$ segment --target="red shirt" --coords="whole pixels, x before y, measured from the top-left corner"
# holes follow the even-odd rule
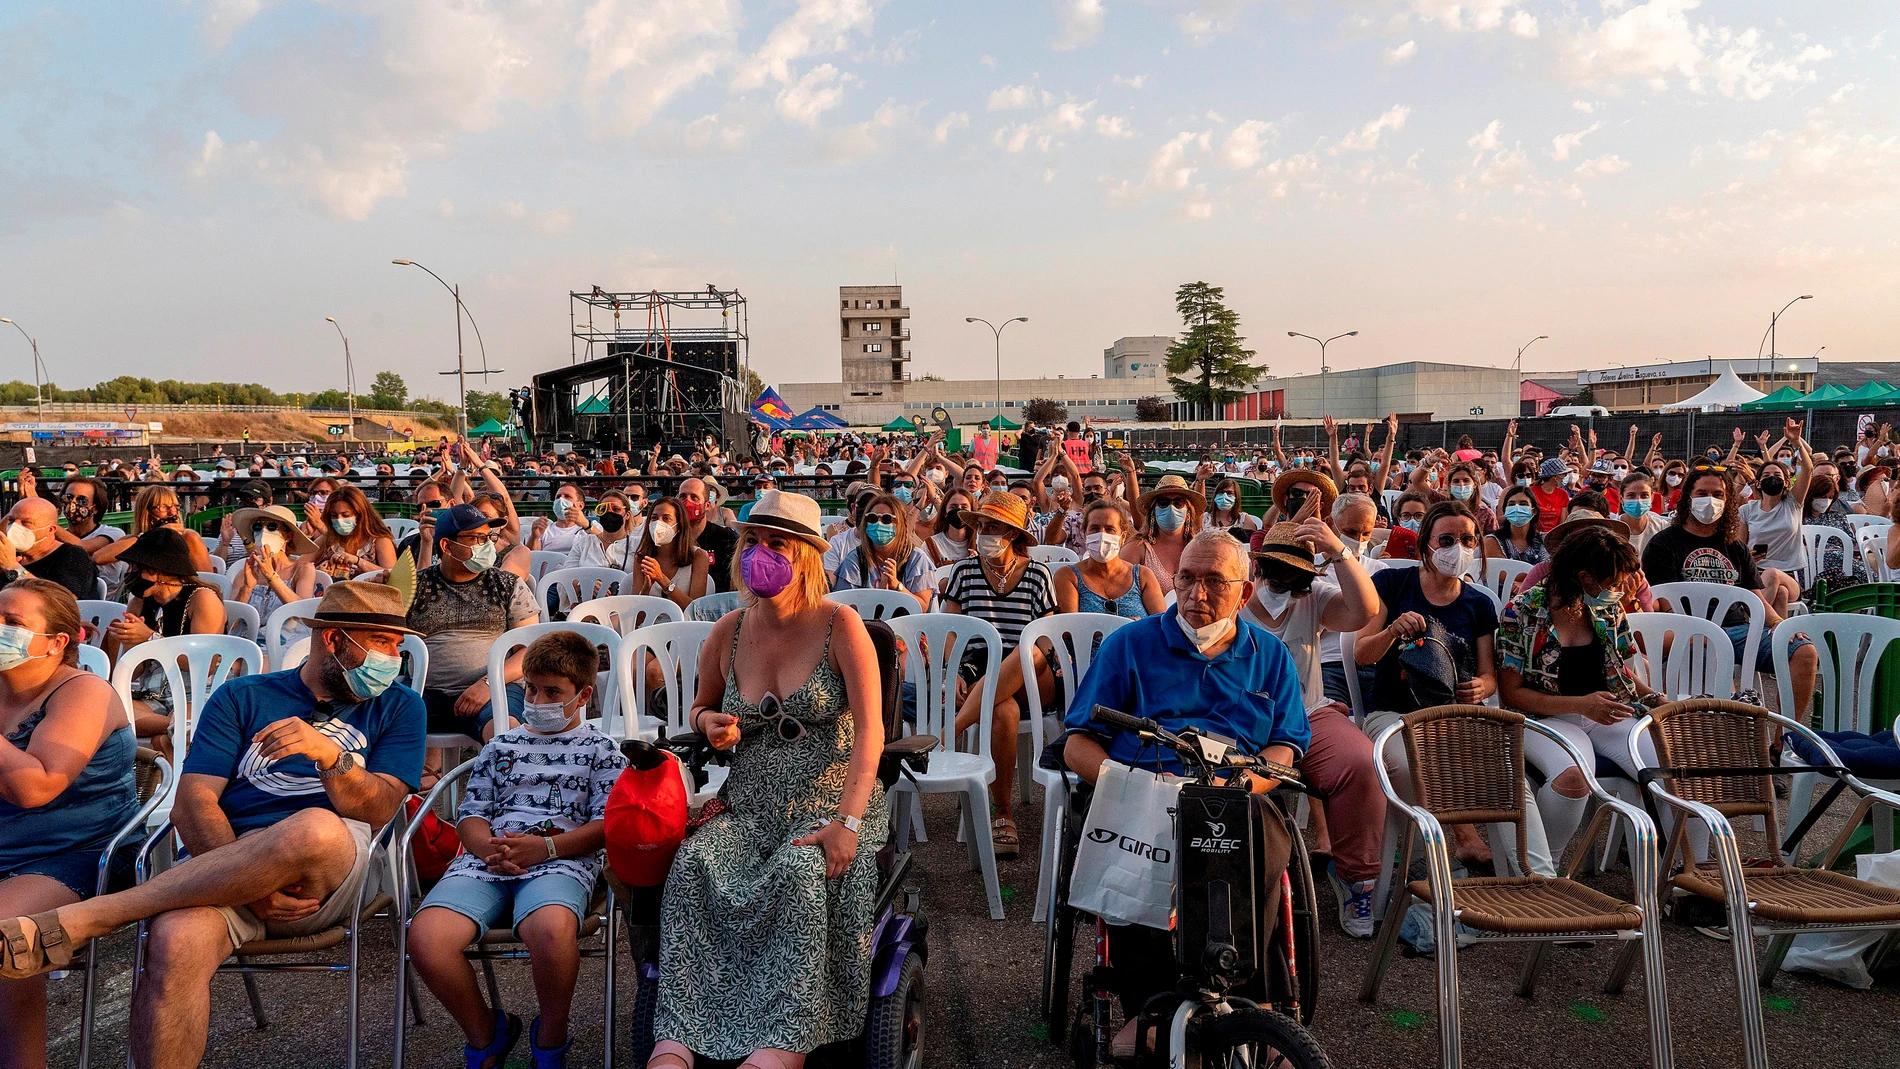
[[[1547,534],[1562,521],[1571,497],[1570,493],[1562,487],[1547,493],[1540,483],[1530,486],[1530,492],[1538,506],[1539,514],[1538,526],[1540,534]]]

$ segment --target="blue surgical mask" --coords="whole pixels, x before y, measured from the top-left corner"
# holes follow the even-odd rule
[[[1631,518],[1642,518],[1650,511],[1651,503],[1649,499],[1645,497],[1624,498],[1621,507],[1622,511]]]
[[[356,527],[356,519],[352,517],[340,517],[333,520],[330,525],[333,531],[338,535],[347,537],[353,533]]]
[[[1515,485],[1520,488],[1527,488],[1531,485],[1533,480],[1529,477],[1518,477],[1515,481]]]
[[[1454,484],[1449,487],[1449,493],[1452,498],[1461,501],[1471,499],[1475,488],[1470,484]]]
[[[866,525],[866,535],[873,544],[880,547],[890,544],[895,536],[895,524],[873,522]]]
[[[1620,592],[1614,589],[1605,589],[1594,595],[1585,593],[1582,597],[1583,603],[1588,607],[1594,610],[1599,610],[1607,608],[1620,602],[1621,596]]]
[[[351,691],[359,700],[368,701],[378,696],[394,683],[401,669],[401,660],[399,656],[387,654],[363,647],[346,633],[346,640],[364,650],[365,658],[361,665],[346,669],[346,679]]]
[[[1400,527],[1415,534],[1419,531],[1421,521],[1417,519],[1404,519],[1400,521]]]
[[[1177,531],[1185,525],[1189,512],[1187,506],[1158,506],[1154,511],[1155,522],[1160,529],[1170,532]]]
[[[45,633],[37,633],[19,625],[0,625],[0,671],[7,671],[19,666],[36,657],[28,652],[32,638],[39,635],[51,636]],[[37,655],[43,657],[48,654]]]
[[[471,571],[479,574],[492,568],[496,560],[496,546],[491,542],[485,542],[471,549],[470,556],[461,563]]]
[[[1514,504],[1505,507],[1503,513],[1506,521],[1515,527],[1521,527],[1529,523],[1535,515],[1534,510],[1530,505]]]
[[[908,485],[901,485],[894,488],[893,495],[900,503],[908,504],[912,501],[914,489]]]
[[[1235,503],[1235,496],[1230,493],[1217,493],[1213,498],[1216,508],[1224,511],[1232,509]]]

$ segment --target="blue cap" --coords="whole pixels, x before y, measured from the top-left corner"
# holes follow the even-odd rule
[[[1551,478],[1569,473],[1571,468],[1568,462],[1559,457],[1551,457],[1544,460],[1539,469],[1539,479]]]
[[[472,504],[460,504],[436,512],[434,518],[434,535],[435,539],[453,538],[464,532],[479,528],[493,528],[505,525],[506,521],[498,517],[492,519]]]

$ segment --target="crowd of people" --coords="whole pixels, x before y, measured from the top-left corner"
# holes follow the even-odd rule
[[[1403,752],[1374,753],[1370,737],[1400,714],[1440,704],[1497,701],[1555,726],[1581,750],[1628,770],[1631,726],[1657,695],[1641,678],[1627,613],[1657,608],[1652,586],[1695,580],[1755,593],[1755,617],[1772,628],[1816,588],[1872,578],[1860,551],[1807,560],[1801,529],[1895,515],[1896,446],[1886,429],[1827,453],[1805,441],[1800,423],[1691,458],[1606,446],[1576,430],[1556,449],[1516,441],[1397,453],[1394,417],[1378,450],[1326,421],[1327,448],[1204,457],[1192,472],[1155,473],[1081,426],[1025,430],[1009,451],[986,429],[955,451],[937,434],[761,440],[742,458],[709,439],[685,451],[578,458],[446,447],[421,460],[257,455],[213,460],[219,484],[187,466],[68,471],[50,496],[25,472],[0,553],[0,1065],[45,1064],[46,979],[90,939],[152,921],[129,1033],[139,1066],[194,1066],[204,1057],[213,971],[246,941],[324,931],[352,908],[379,831],[443,769],[425,736],[458,733],[483,745],[457,817],[464,852],[423,901],[410,936],[418,972],[465,1033],[469,1069],[500,1067],[525,1028],[487,1003],[460,951],[481,930],[511,924],[532,955],[541,1016],[525,1030],[536,1067],[564,1064],[580,925],[600,871],[602,809],[622,758],[585,718],[598,668],[591,643],[557,632],[516,651],[490,676],[495,640],[558,609],[535,602],[532,554],[625,573],[625,592],[667,598],[684,609],[721,590],[739,595],[706,642],[687,723],[736,757],[719,805],[681,851],[666,885],[657,1068],[691,1069],[695,1054],[779,1069],[863,1027],[878,851],[889,821],[874,771],[885,724],[866,626],[827,593],[870,588],[994,625],[1003,645],[960,666],[957,727],[992,718],[989,838],[1002,859],[1028,848],[1014,818],[1017,725],[1061,692],[1057,650],[1021,640],[1027,625],[1056,613],[1105,613],[1135,621],[1104,639],[1069,708],[1061,753],[1089,781],[1105,762],[1161,760],[1088,720],[1094,704],[1175,717],[1301,769],[1322,798],[1314,831],[1347,935],[1371,937],[1386,811],[1376,763],[1402,769]],[[229,571],[228,598],[268,614],[321,592],[302,665],[227,681],[196,711],[171,810],[185,859],[136,887],[102,850],[138,806],[133,771],[141,746],[169,754],[175,708],[160,671],[141,676],[129,710],[105,682],[77,668],[80,645],[99,645],[114,662],[154,638],[224,632],[227,598],[201,577],[214,555]],[[1526,738],[1535,781],[1530,866],[1548,876],[1585,813],[1586,781],[1562,747]],[[1813,692],[1816,651],[1799,638],[1786,660],[1798,706]],[[1501,602],[1475,580],[1499,559],[1533,566]],[[406,636],[427,645],[428,674],[419,691],[397,682]],[[221,484],[240,506],[198,533],[186,519]],[[373,502],[413,504],[420,529],[396,539]],[[1473,867],[1492,863],[1485,839],[1460,825],[1456,856]],[[121,600],[123,613],[95,629],[77,604]],[[130,495],[130,530],[103,525],[107,504]],[[836,488],[842,511],[828,521],[810,491]],[[1741,654],[1750,611],[1722,623]],[[773,1013],[747,1011],[760,990],[776,991]],[[1430,664],[1409,655],[1429,641],[1448,655]],[[404,556],[416,565],[412,586],[393,579]],[[1242,479],[1268,488],[1253,512]],[[1777,670],[1764,642],[1752,668]]]

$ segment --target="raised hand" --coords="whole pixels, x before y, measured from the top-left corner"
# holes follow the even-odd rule
[[[1784,436],[1791,441],[1801,441],[1803,426],[1802,421],[1789,416],[1784,423]]]
[[[1323,416],[1323,427],[1326,433],[1329,438],[1337,438],[1338,427],[1334,417],[1330,415]]]
[[[1732,431],[1732,439],[1734,444],[1738,446],[1745,440],[1745,433],[1741,428],[1737,427]]]

